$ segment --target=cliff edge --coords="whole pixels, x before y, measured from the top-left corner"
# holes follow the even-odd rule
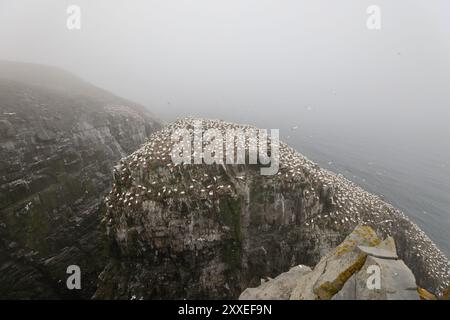
[[[102,198],[112,185],[111,169],[118,160],[136,150],[152,132],[160,128],[159,121],[142,107],[89,84],[71,74],[57,68],[24,63],[0,62],[0,299],[23,299],[90,298],[96,287],[97,276],[104,266],[104,237],[99,227]],[[66,268],[70,265],[79,265],[84,273],[82,290],[68,291],[66,285]]]

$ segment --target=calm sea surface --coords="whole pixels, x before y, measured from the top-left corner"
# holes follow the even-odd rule
[[[296,148],[300,152],[323,167],[337,173],[341,173],[347,178],[358,184],[368,191],[381,196],[388,202],[400,209],[423,229],[426,233],[449,258],[450,256],[450,159],[443,154],[449,151],[444,149],[442,154],[434,154],[422,150],[417,146],[396,146],[388,144],[374,146],[363,139],[354,138],[339,139],[335,136],[331,137],[312,135],[294,135],[283,139]]]

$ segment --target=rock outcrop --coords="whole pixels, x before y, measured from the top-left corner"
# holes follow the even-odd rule
[[[349,278],[364,265],[367,254],[358,249],[358,245],[373,246],[377,245],[380,241],[375,232],[369,227],[356,228],[356,230],[347,237],[343,243],[322,258],[313,271],[306,276],[300,279],[290,298],[293,299],[329,299],[337,293],[344,285]]]
[[[99,218],[103,194],[111,189],[112,168],[118,160],[138,148],[152,132],[160,128],[158,121],[142,107],[93,86],[59,69],[37,65],[6,62],[0,62],[0,298],[90,298],[96,287],[97,276],[104,266],[104,243]],[[66,267],[73,264],[80,266],[82,273],[82,291],[69,291],[66,287]]]
[[[261,279],[261,285],[255,288],[248,288],[239,296],[239,300],[287,300],[291,297],[292,291],[297,287],[297,280],[301,278],[302,276],[311,272],[311,268],[303,265],[299,265],[294,267],[293,267],[287,272],[281,274],[275,278]]]
[[[359,239],[361,248],[356,249],[354,243],[337,249],[345,259],[331,256],[330,264],[335,268],[344,268],[344,273],[310,274],[315,276],[304,284],[307,294],[329,299],[333,292],[342,288],[350,277],[365,264],[367,255],[372,254],[373,263],[388,270],[397,270],[399,264],[382,263],[377,259],[383,259],[390,246],[372,248],[389,235],[394,239],[398,255],[412,271],[418,284],[433,293],[439,293],[450,284],[450,265],[446,257],[422,231],[402,213],[376,196],[368,193],[342,176],[324,170],[285,144],[280,143],[280,170],[275,176],[260,175],[261,164],[192,164],[174,165],[171,160],[172,134],[180,128],[192,133],[196,119],[182,119],[151,135],[148,143],[125,159],[115,168],[113,189],[106,199],[107,210],[103,219],[109,239],[109,263],[101,274],[95,297],[128,299],[134,296],[140,298],[237,298],[245,288],[259,286],[261,278],[275,276],[299,264],[329,269],[319,263],[320,259],[343,241],[359,225],[364,225],[366,235],[350,235]],[[214,120],[203,120],[202,131],[213,127],[225,136],[227,130],[250,129],[255,128]],[[252,142],[241,135],[233,144],[243,143],[248,147]]]
[[[417,287],[414,275],[408,267],[397,256],[393,239],[389,238],[382,243],[370,227],[358,226],[338,247],[326,254],[312,270],[304,266],[298,266],[255,288],[248,288],[240,295],[240,299],[262,299],[266,297],[296,300],[415,300],[420,298],[419,291],[423,293],[423,289]],[[305,271],[301,273],[292,272],[299,269]]]
[[[446,300],[450,300],[450,286],[443,292],[442,297],[442,299]]]

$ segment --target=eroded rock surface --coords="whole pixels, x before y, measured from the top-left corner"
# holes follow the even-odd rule
[[[359,271],[354,273],[346,282],[342,289],[331,298],[337,300],[415,300],[419,299],[418,287],[414,275],[405,263],[397,257],[396,250],[382,249],[389,240],[388,238],[386,242],[373,247],[358,246],[358,250],[367,255],[364,264]],[[379,276],[379,280],[373,280]]]
[[[300,270],[304,272],[291,272],[283,273],[275,278],[266,282],[255,288],[248,288],[241,295],[239,299],[262,299],[268,296],[274,299],[309,300],[418,300],[420,295],[423,299],[425,290],[417,287],[415,277],[402,260],[392,257],[397,254],[393,250],[389,255],[386,251],[384,258],[372,256],[372,252],[379,256],[379,250],[387,251],[391,248],[396,249],[389,244],[392,240],[388,239],[381,243],[379,239],[371,228],[366,226],[358,226],[341,244],[323,257],[313,270],[303,266],[298,266],[291,270]],[[427,297],[431,299],[433,295],[428,293]]]
[[[287,272],[281,274],[273,279],[262,279],[261,282],[262,282],[260,286],[256,288],[248,288],[239,296],[239,300],[288,300],[290,297],[293,290],[297,285],[297,279],[301,278],[305,274],[311,272],[311,268],[303,265],[299,265],[292,268]]]
[[[349,278],[364,265],[367,254],[359,250],[358,246],[362,245],[373,246],[378,245],[380,241],[374,231],[369,227],[358,227],[336,248],[323,257],[311,273],[299,278],[298,283],[290,296],[290,299],[297,300],[311,300],[320,299],[322,300],[329,299],[339,292]]]
[[[56,68],[7,62],[0,62],[0,298],[90,298],[95,288],[98,274],[104,267],[104,247],[103,234],[100,228],[99,210],[104,193],[111,189],[112,169],[117,161],[138,148],[152,132],[159,128],[159,123],[142,107],[108,93]],[[80,265],[82,273],[82,291],[68,291],[66,287],[66,267],[71,264]]]

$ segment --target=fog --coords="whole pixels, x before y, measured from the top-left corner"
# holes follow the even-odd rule
[[[168,121],[188,114],[254,124],[266,128],[280,128],[282,138],[318,162],[334,170],[346,173],[371,191],[386,194],[390,201],[411,213],[444,246],[449,243],[450,209],[450,128],[450,2],[446,0],[419,1],[415,0],[377,1],[351,0],[338,1],[238,0],[176,0],[145,1],[93,0],[49,1],[0,0],[0,59],[41,63],[58,66],[74,73],[96,85],[144,105],[161,118]],[[67,7],[73,3],[81,7],[81,30],[67,30]],[[368,6],[374,4],[381,8],[381,30],[369,30],[366,26]],[[429,192],[427,209],[435,218],[421,217],[423,201],[409,198],[415,193],[423,195]],[[375,171],[385,172],[386,179],[376,180]],[[380,164],[378,170],[367,169],[368,163]],[[433,188],[440,190],[439,200],[429,198],[436,196]]]
[[[398,133],[407,126],[436,134],[450,114],[447,107],[450,100],[450,3],[446,1],[377,1],[382,13],[380,30],[370,30],[366,28],[367,8],[374,1],[283,1],[239,0],[145,1],[93,0],[49,1],[0,0],[0,59],[35,62],[60,66],[99,86],[144,104],[165,119],[191,114],[255,122],[275,122],[290,119],[300,122],[309,106],[321,114],[321,121],[334,123],[338,121],[364,128],[366,116],[383,122],[383,130]],[[67,7],[75,3],[81,7],[81,30],[66,29]],[[434,119],[431,123],[427,118],[432,115]]]

